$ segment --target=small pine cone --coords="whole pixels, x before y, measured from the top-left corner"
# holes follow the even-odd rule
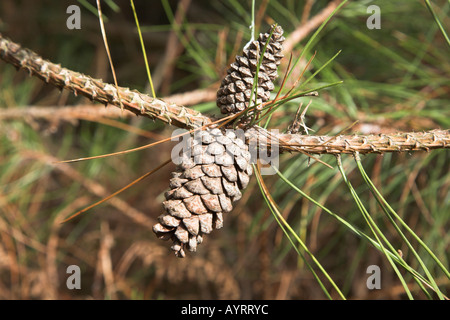
[[[267,44],[258,74],[258,83],[256,97],[253,93],[253,102],[260,103],[267,102],[270,98],[270,94],[274,87],[273,81],[277,78],[277,69],[283,57],[282,50],[282,44],[285,39],[282,35],[283,31],[281,26],[272,25],[268,32],[259,35],[258,40],[252,42],[243,51],[243,56],[237,56],[235,60],[227,71],[227,75],[223,80],[217,94],[217,105],[223,114],[233,114],[241,111],[248,107],[256,71],[259,60],[265,45]],[[270,40],[267,43],[271,30],[273,30]]]
[[[230,212],[233,208],[232,203],[241,198],[241,190],[247,186],[252,172],[251,157],[243,138],[237,136],[234,131],[228,130],[224,133],[219,128],[198,131],[190,141],[190,149],[184,151],[180,158],[180,162],[169,184],[170,190],[165,194],[166,200],[162,203],[166,212],[158,218],[159,222],[152,229],[159,239],[172,240],[171,248],[175,253],[177,257],[185,257],[185,249],[195,252],[198,244],[202,242],[205,234],[209,234],[213,229],[220,229],[223,225],[223,214]]]

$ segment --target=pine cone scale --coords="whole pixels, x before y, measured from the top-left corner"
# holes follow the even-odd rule
[[[166,201],[162,202],[165,213],[159,217],[158,222],[152,229],[158,237],[165,240],[172,240],[172,249],[178,257],[185,257],[185,250],[196,251],[198,246],[203,241],[203,234],[209,234],[212,230],[222,228],[224,219],[223,213],[231,212],[233,208],[232,203],[241,197],[240,187],[247,185],[249,180],[247,167],[251,166],[249,157],[246,161],[243,155],[248,151],[248,146],[235,133],[228,131],[224,132],[218,129],[206,129],[190,140],[190,148],[181,155],[182,162],[177,167],[177,171],[173,173],[169,183],[170,190],[166,194]]]
[[[282,44],[285,39],[282,35],[284,30],[279,26],[272,26],[268,33],[260,34],[257,41],[251,42],[247,49],[243,50],[243,55],[236,57],[235,62],[232,63],[227,71],[227,75],[222,82],[221,86],[217,93],[217,105],[224,114],[236,113],[242,111],[248,104],[250,95],[246,92],[252,89],[254,79],[260,56],[265,47],[258,75],[258,86],[263,90],[257,94],[260,99],[255,99],[256,103],[262,103],[270,100],[270,93],[274,88],[273,82],[277,77],[277,68],[283,56],[282,52]],[[241,95],[236,95],[241,92],[245,92],[245,98]],[[245,104],[243,105],[237,105],[236,100]],[[269,40],[271,29],[272,34]]]
[[[172,241],[171,248],[177,257],[184,258],[187,250],[194,252],[203,241],[203,236],[223,227],[224,214],[232,211],[234,203],[242,197],[241,191],[248,186],[252,173],[251,156],[248,145],[234,131],[214,128],[197,132],[189,144],[189,150],[183,150],[179,163],[169,182],[170,190],[166,192],[163,206],[165,213],[158,217],[158,223],[153,226],[153,231],[159,239]],[[282,58],[283,30],[280,26],[272,26],[268,32],[259,35],[256,41],[252,41],[235,60],[230,66],[217,93],[217,105],[223,114],[234,114],[242,111],[253,103],[259,104],[269,101],[271,93],[275,87],[273,82],[278,77],[277,70]],[[257,69],[258,73],[256,93],[251,94]],[[244,126],[249,123],[249,119],[239,119]]]

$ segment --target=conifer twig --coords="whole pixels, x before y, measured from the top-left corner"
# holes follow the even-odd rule
[[[95,79],[80,73],[64,68],[59,65],[43,59],[33,51],[23,48],[18,44],[4,37],[0,33],[0,58],[20,69],[24,69],[28,71],[30,75],[36,76],[48,83],[61,89],[65,89],[70,91],[76,95],[81,94],[92,100],[105,104],[109,104],[120,107],[119,94],[125,110],[153,119],[158,119],[166,123],[181,127],[192,128],[202,126],[212,121],[209,117],[202,116],[199,112],[158,99],[128,88],[120,87],[116,88],[114,85],[105,83],[99,79]]]
[[[76,95],[81,94],[95,101],[120,107],[119,95],[125,109],[139,115],[154,119],[158,119],[168,124],[183,128],[192,129],[201,127],[211,123],[216,120],[212,117],[206,116],[192,109],[143,94],[135,90],[115,86],[74,71],[64,68],[59,65],[43,59],[31,50],[23,48],[0,34],[0,58],[18,69],[23,69],[54,86],[71,91]],[[278,143],[280,152],[297,152],[315,154],[337,154],[358,152],[362,154],[375,153],[400,152],[427,151],[434,149],[450,148],[450,130],[438,130],[424,132],[416,132],[373,135],[340,135],[335,137],[294,134],[282,134],[272,135],[272,143]],[[255,139],[267,135],[267,131],[255,126],[248,139]]]

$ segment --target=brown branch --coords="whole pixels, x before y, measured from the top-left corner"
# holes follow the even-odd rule
[[[50,106],[46,107],[38,106],[32,106],[2,109],[0,109],[0,120],[18,119],[23,118],[38,119],[42,119],[58,121],[62,120],[71,122],[71,121],[79,119],[84,119],[85,117],[98,118],[104,117],[115,118],[135,116],[135,114],[126,110],[122,113],[119,109],[105,108],[104,106],[91,104],[80,104],[80,105],[60,107],[56,106]]]
[[[307,36],[310,32],[318,27],[322,22],[326,20],[342,1],[343,0],[334,0],[328,4],[325,8],[312,18],[307,21],[306,23],[302,24],[287,37],[283,45],[285,53],[293,50],[294,46]]]
[[[66,89],[72,92],[76,95],[81,94],[92,100],[105,104],[109,104],[119,106],[119,95],[125,109],[135,114],[144,116],[154,119],[158,119],[166,123],[185,128],[192,128],[202,126],[211,122],[211,118],[203,116],[197,111],[165,101],[161,99],[155,99],[147,95],[134,90],[132,91],[128,88],[119,87],[117,91],[115,86],[111,84],[106,84],[101,80],[92,78],[83,74],[69,70],[51,62],[43,59],[38,55],[30,50],[21,48],[21,46],[4,37],[0,33],[0,58],[18,68],[26,69],[29,73],[61,89]]]
[[[0,120],[17,119],[25,117],[34,118],[61,120],[69,121],[80,118],[89,117],[125,118],[135,116],[133,112],[126,110],[122,113],[120,109],[110,108],[95,104],[81,104],[73,106],[66,106],[62,107],[58,106],[48,106],[44,107],[40,106],[26,106],[26,108],[20,106],[15,108],[0,109]],[[176,105],[195,105],[204,102],[214,101],[216,97],[216,90],[210,89],[199,89],[191,91],[172,95],[163,98],[163,100]]]
[[[43,59],[35,53],[5,38],[0,33],[0,58],[18,68],[26,69],[31,74],[61,89],[67,89],[75,94],[79,93],[95,101],[120,107],[118,96],[119,94],[125,109],[135,114],[144,116],[153,119],[158,119],[168,124],[172,124],[179,127],[193,129],[210,123],[215,119],[202,115],[197,111],[160,99],[154,99],[147,95],[127,88],[116,89],[113,85],[104,83],[100,80],[67,69]],[[297,134],[277,134],[274,138],[279,142],[280,152],[298,152],[314,154],[330,154],[353,153],[358,152],[362,154],[373,153],[425,151],[443,148],[450,148],[450,130],[434,130],[423,133],[401,133],[389,135],[342,135],[334,137],[326,136],[308,136]],[[267,131],[256,128],[249,133],[249,140],[267,136]]]
[[[169,91],[170,84],[172,80],[174,66],[177,59],[183,49],[181,45],[177,35],[176,28],[180,28],[191,3],[191,0],[183,0],[179,1],[173,22],[173,26],[170,32],[168,37],[164,54],[162,60],[158,65],[154,73],[153,80],[154,85],[155,83],[155,89],[157,92],[160,87],[163,94]]]
[[[204,89],[199,89],[191,91],[171,95],[164,98],[164,100],[179,105],[184,105],[186,106],[199,104],[199,103],[215,101],[216,99],[217,88],[208,88]]]
[[[352,153],[359,152],[360,154],[377,153],[398,152],[429,151],[435,149],[450,148],[450,130],[434,130],[426,132],[420,132],[372,135],[340,135],[335,137],[325,136],[308,136],[295,134],[289,135],[290,134],[279,135],[280,145],[285,149],[292,148],[292,151],[302,151],[307,153],[320,154],[333,154]]]

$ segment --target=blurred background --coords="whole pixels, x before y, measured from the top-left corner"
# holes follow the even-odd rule
[[[149,149],[124,155],[71,164],[54,164],[59,160],[78,158],[125,150],[170,137],[173,127],[121,113],[75,112],[76,106],[86,109],[99,106],[85,98],[61,91],[0,61],[0,299],[326,299],[324,293],[303,261],[295,251],[270,213],[254,178],[233,211],[225,216],[224,228],[210,233],[196,253],[179,260],[171,252],[169,243],[158,240],[150,229],[162,211],[163,196],[175,166],[171,164],[107,202],[64,224],[61,220],[114,192],[168,159],[173,144],[165,143]],[[300,104],[311,104],[306,115],[306,123],[312,130],[310,134],[337,134],[359,121],[344,133],[360,134],[422,131],[450,128],[449,48],[424,1],[399,0],[349,1],[318,35],[287,81],[287,87],[293,84],[312,56],[317,53],[302,79],[307,79],[338,52],[343,51],[304,88],[309,89],[342,80],[342,84],[320,91],[317,98],[303,98],[287,103],[274,114],[269,127],[286,131]],[[140,23],[157,96],[211,115],[221,115],[215,104],[215,93],[228,67],[250,38],[251,1],[219,0],[144,1],[134,0]],[[308,201],[276,176],[266,176],[265,181],[282,214],[349,299],[406,299],[400,281],[383,255],[336,220]],[[100,30],[95,1],[1,0],[0,5],[0,33],[63,67],[114,83]],[[449,153],[445,149],[426,153],[370,155],[363,157],[363,164],[370,177],[391,205],[448,268],[449,254]],[[282,154],[279,169],[296,186],[356,227],[370,233],[335,165],[334,156],[319,157],[335,169],[311,161],[303,154]],[[279,70],[281,80],[286,71],[289,54],[296,60],[311,37],[340,1],[257,0],[255,10],[256,33],[265,32],[274,21],[284,27],[286,56]],[[119,85],[151,94],[143,57],[130,2],[123,0],[102,1],[106,33]],[[382,214],[355,167],[352,156],[344,156],[342,160],[348,176],[365,205],[384,233],[411,265],[420,269],[417,262]],[[450,288],[448,280],[423,250],[420,254],[444,292]],[[66,285],[68,265],[78,265],[81,270],[81,290],[69,290]],[[66,8],[74,3],[81,8],[81,29],[68,30]],[[378,265],[381,269],[381,290],[367,290],[368,265]],[[367,29],[367,8],[374,3],[381,9],[381,29]],[[449,2],[435,0],[432,5],[444,27],[449,30]],[[415,298],[427,298],[414,281],[401,269]],[[323,279],[333,298],[340,298],[328,282]],[[39,115],[30,110],[44,110]]]

